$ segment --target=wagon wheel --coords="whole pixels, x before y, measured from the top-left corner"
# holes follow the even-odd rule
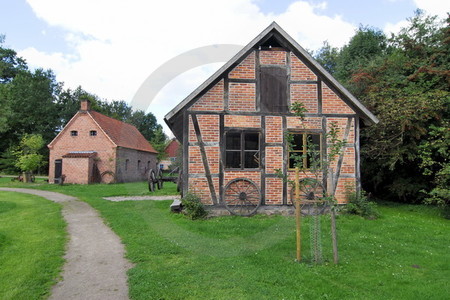
[[[248,179],[242,178],[237,178],[230,181],[226,186],[224,190],[224,203],[227,209],[230,213],[234,215],[247,216],[253,215],[257,210],[261,203],[261,196],[260,191],[254,182]]]
[[[153,169],[150,169],[148,173],[148,187],[150,192],[154,192],[155,190],[156,177],[155,173]]]
[[[182,186],[182,173],[181,169],[178,173],[177,182],[176,180],[177,188],[177,192],[180,192],[178,193],[182,192],[183,187]]]
[[[326,195],[326,191],[323,185],[319,180],[312,178],[304,178],[299,180],[300,186],[300,197],[301,213],[305,215],[315,215],[322,214],[325,210],[327,206]],[[293,186],[291,190],[290,197],[292,205],[296,207],[295,194],[295,186]]]
[[[156,175],[157,185],[158,189],[162,189],[163,187],[163,173],[161,169],[158,169]]]

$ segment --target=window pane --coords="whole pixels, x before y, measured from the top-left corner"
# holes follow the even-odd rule
[[[318,134],[308,134],[308,143],[312,143],[314,145],[314,149],[317,150],[321,149],[320,148],[320,135]]]
[[[244,161],[245,159],[244,167],[247,168],[259,168],[259,152],[257,151],[246,151],[244,155]]]
[[[320,166],[320,157],[321,159],[320,150],[320,135],[316,134],[309,134],[307,135],[308,143],[309,148],[308,146],[307,164],[306,168],[314,167],[316,167],[315,168]]]
[[[292,149],[293,150],[303,150],[303,134],[293,134]]]
[[[259,134],[257,133],[245,133],[244,140],[245,138],[244,144],[245,142],[245,150],[259,150]]]
[[[226,151],[226,168],[239,168],[241,167],[240,160],[240,156],[241,152],[239,151]]]
[[[302,153],[298,152],[290,152],[289,155],[289,168],[294,168],[297,166],[300,168],[302,168],[303,162]]]
[[[241,133],[239,132],[228,132],[226,135],[226,150],[240,150],[241,148]]]

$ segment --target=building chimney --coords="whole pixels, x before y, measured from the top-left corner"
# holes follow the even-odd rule
[[[81,100],[81,105],[80,110],[83,111],[89,111],[91,108],[91,104],[89,100]]]

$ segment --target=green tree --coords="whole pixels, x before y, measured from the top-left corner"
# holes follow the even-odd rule
[[[336,71],[338,62],[337,61],[340,54],[340,50],[336,47],[332,47],[327,41],[325,41],[320,49],[315,53],[313,53],[314,58],[331,74],[333,75]]]
[[[334,75],[340,82],[347,84],[353,73],[360,69],[365,67],[369,63],[373,61],[377,57],[382,56],[386,53],[387,47],[387,41],[385,35],[381,30],[367,26],[360,26],[355,35],[351,39],[348,44],[343,47],[336,59]],[[327,64],[332,64],[332,59],[336,56],[332,48],[327,52],[330,52],[329,58],[330,62]]]
[[[40,149],[45,145],[44,141],[41,135],[37,134],[25,134],[20,141],[20,145],[19,150],[15,153],[17,157],[16,166],[25,172],[32,172],[37,170],[44,162],[44,156],[39,153]]]
[[[427,16],[418,10],[415,16],[409,20],[409,25],[398,34],[390,38],[391,51],[382,58],[378,58],[373,62],[353,73],[349,82],[360,92],[359,97],[381,119],[378,125],[362,129],[362,140],[363,170],[366,181],[371,187],[370,189],[382,195],[403,201],[414,202],[423,201],[424,195],[421,190],[429,192],[435,189],[437,182],[429,179],[436,177],[436,169],[424,171],[420,149],[429,147],[423,145],[436,145],[436,128],[448,128],[449,110],[449,61],[450,55],[448,42],[449,36],[449,25],[445,26],[434,17]],[[437,152],[429,157],[439,162],[446,159]]]
[[[39,133],[43,136],[45,141],[48,142],[55,137],[55,132],[59,125],[58,115],[58,111],[54,101],[57,84],[52,71],[48,70],[37,69],[33,72],[26,71],[18,73],[15,78],[0,90],[1,94],[0,97],[9,103],[11,113],[8,122],[9,130],[2,134],[1,149],[5,149],[12,144],[17,144],[23,134]]]
[[[19,72],[27,70],[27,66],[25,60],[17,56],[17,54],[14,50],[7,48],[3,46],[5,39],[5,35],[0,35],[0,84],[10,82]]]
[[[160,134],[159,139],[165,142],[167,137],[162,140],[159,130],[162,130],[162,126],[158,123],[156,117],[150,112],[146,114],[142,110],[138,110],[133,112],[130,119],[129,118],[129,122],[133,125],[143,134],[146,139],[150,141],[156,138],[156,134]],[[162,141],[157,141],[160,142]]]
[[[150,142],[156,151],[158,151],[158,160],[162,160],[166,157],[165,148],[167,144],[167,135],[165,134],[161,125],[158,125],[155,131],[154,132],[154,136],[150,141]]]
[[[399,33],[388,38],[379,30],[371,27],[360,27],[350,42],[341,49],[333,48],[326,44],[316,55],[317,59],[370,110],[380,119],[380,124],[368,127],[361,126],[362,179],[364,188],[377,196],[398,201],[419,202],[426,198],[436,201],[436,194],[446,195],[442,187],[448,182],[446,164],[448,160],[440,149],[444,148],[439,141],[448,130],[450,101],[449,89],[450,85],[450,35],[449,18],[443,22],[418,10]]]

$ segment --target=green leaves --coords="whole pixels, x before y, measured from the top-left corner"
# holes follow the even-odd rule
[[[327,65],[334,66],[333,75],[342,83],[372,112],[379,118],[380,122],[372,127],[361,127],[361,140],[362,174],[364,187],[379,197],[399,201],[418,202],[431,195],[433,190],[434,199],[435,204],[437,195],[442,195],[442,180],[449,187],[450,183],[441,174],[449,160],[447,154],[449,145],[438,141],[445,140],[444,131],[448,133],[450,110],[450,21],[449,17],[444,24],[434,16],[427,16],[421,11],[416,11],[415,15],[408,20],[408,24],[397,34],[388,38],[379,30],[368,27],[361,27],[347,45],[337,51],[325,46],[319,54],[319,62],[322,56]]]
[[[44,146],[44,141],[41,135],[35,134],[25,134],[21,140],[20,145],[20,149],[14,153],[17,157],[17,160],[15,164],[20,169],[25,172],[32,172],[39,168],[43,163],[45,157],[37,152]]]

